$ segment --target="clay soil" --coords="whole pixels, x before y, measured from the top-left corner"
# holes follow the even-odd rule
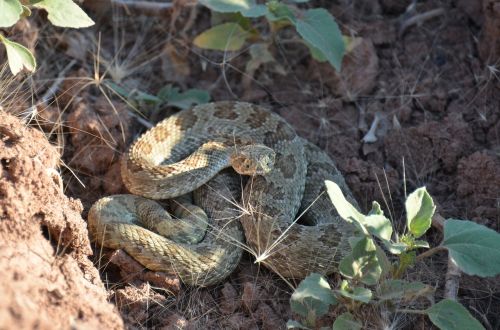
[[[335,16],[344,35],[355,37],[352,50],[344,59],[341,73],[312,59],[291,29],[280,32],[269,49],[274,59],[257,63],[248,47],[236,53],[200,50],[191,43],[195,36],[210,26],[211,12],[190,0],[174,1],[172,7],[153,11],[121,7],[118,1],[84,1],[81,5],[97,23],[95,27],[76,31],[49,27],[43,13],[19,22],[14,28],[1,32],[34,50],[40,66],[34,77],[11,77],[4,66],[0,86],[0,329],[93,329],[150,328],[173,329],[283,329],[292,315],[288,302],[293,289],[273,273],[253,263],[253,257],[247,254],[235,273],[219,285],[204,289],[186,288],[176,278],[143,270],[122,251],[107,251],[95,246],[87,233],[86,218],[89,207],[100,197],[126,191],[121,183],[118,161],[129,144],[143,131],[180,108],[144,96],[143,92],[154,96],[168,83],[182,91],[194,88],[209,91],[212,100],[242,100],[265,105],[286,118],[301,135],[328,151],[340,169],[365,213],[376,199],[400,230],[404,225],[404,197],[414,189],[425,185],[438,206],[437,211],[444,218],[469,219],[500,232],[500,1],[443,0],[414,2],[406,0],[312,1],[300,7],[323,7]],[[500,278],[483,279],[462,275],[457,299],[488,329],[500,329]],[[411,269],[408,277],[426,282],[436,288],[435,299],[442,299],[447,260],[446,254],[438,254]],[[420,329],[433,327],[423,316],[411,318],[402,314],[378,315],[367,309],[365,323],[366,328]],[[442,232],[434,228],[425,236],[433,246],[440,243]],[[256,27],[266,35],[270,34],[264,21],[256,20]],[[329,325],[339,311],[332,311],[319,325]],[[330,277],[332,285],[338,284],[339,276]],[[118,85],[127,97],[113,90]],[[0,53],[0,63],[5,63],[5,54]]]

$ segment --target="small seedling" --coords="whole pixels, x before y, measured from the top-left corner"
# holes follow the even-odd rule
[[[169,84],[160,89],[156,95],[154,95],[140,91],[129,91],[117,84],[111,81],[105,81],[106,86],[110,88],[116,94],[127,99],[127,102],[131,102],[135,105],[150,104],[155,109],[165,105],[175,107],[181,109],[187,109],[195,105],[206,103],[210,102],[210,95],[207,91],[199,89],[190,89],[183,92],[180,89]]]
[[[444,224],[444,238],[440,245],[420,254],[415,253],[418,249],[430,247],[427,242],[419,239],[431,227],[431,220],[436,208],[434,202],[424,187],[416,190],[408,196],[405,205],[407,217],[405,234],[393,236],[393,228],[390,220],[386,218],[378,202],[373,202],[372,209],[367,215],[361,213],[347,201],[338,185],[330,181],[326,181],[327,191],[332,202],[341,217],[356,227],[356,235],[350,239],[351,252],[339,262],[339,272],[344,278],[337,289],[332,289],[325,278],[318,274],[312,274],[303,280],[292,295],[290,302],[292,311],[301,317],[301,322],[290,320],[287,324],[288,328],[310,329],[316,326],[317,318],[327,313],[330,306],[336,306],[346,311],[333,322],[333,329],[362,329],[362,322],[356,316],[363,305],[380,306],[397,306],[410,303],[416,299],[429,297],[435,291],[432,287],[420,282],[411,282],[401,279],[407,269],[414,266],[416,262],[441,250],[447,250],[450,257],[465,274],[484,276],[494,276],[500,273],[500,234],[488,228],[470,221],[453,219],[446,220]],[[412,309],[395,309],[399,312],[427,315],[433,324],[442,329],[455,329],[472,330],[485,328],[462,305],[452,299],[444,299],[434,305],[432,299],[428,299],[430,307],[424,310]],[[390,262],[386,250],[398,259],[394,262]],[[376,242],[381,242],[384,249]]]
[[[211,9],[214,13],[225,14],[220,16],[224,22],[215,25],[203,32],[194,39],[194,44],[198,47],[205,49],[225,51],[237,51],[243,48],[246,42],[250,41],[259,48],[268,51],[279,31],[288,27],[293,27],[301,38],[292,41],[304,44],[308,47],[313,58],[322,62],[328,61],[336,70],[340,71],[342,59],[345,51],[344,39],[336,22],[331,14],[323,8],[318,8],[303,10],[298,8],[295,4],[308,2],[310,0],[291,0],[286,2],[274,0],[268,1],[264,4],[257,4],[255,0],[228,1],[224,0],[200,0],[200,3]],[[258,31],[252,23],[263,16],[269,25],[269,33],[265,34],[264,31]],[[257,61],[256,56],[251,59]]]

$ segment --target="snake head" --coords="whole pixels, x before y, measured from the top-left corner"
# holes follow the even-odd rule
[[[232,155],[230,161],[233,168],[236,172],[242,175],[263,175],[271,171],[274,166],[275,156],[274,150],[263,145],[249,145],[247,146],[238,147]]]

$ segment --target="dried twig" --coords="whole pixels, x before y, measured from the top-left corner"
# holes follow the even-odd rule
[[[29,123],[39,113],[38,109],[47,107],[50,99],[56,94],[61,84],[65,79],[66,73],[76,64],[77,60],[74,59],[68,63],[60,72],[58,76],[53,83],[46,91],[39,100],[28,109],[26,113],[26,117],[24,118],[25,122]]]
[[[168,12],[172,10],[174,6],[174,2],[152,2],[146,1],[124,0],[111,0],[111,3],[126,10],[140,11],[143,14],[149,16],[161,16]]]
[[[362,139],[362,142],[367,143],[373,143],[377,141],[378,140],[376,134],[377,129],[380,122],[382,118],[382,114],[378,112],[376,112],[372,123],[369,130]]]
[[[420,24],[425,21],[445,13],[445,10],[442,8],[438,8],[411,17],[408,19],[402,22],[400,27],[399,30],[399,35],[400,37],[405,33],[407,29],[414,25]]]
[[[54,82],[47,90],[43,95],[38,102],[38,106],[39,105],[41,104],[46,105],[51,98],[55,95],[58,90],[61,83],[65,80],[65,76],[68,71],[76,64],[77,61],[78,60],[74,59],[66,65],[60,72],[58,76],[55,80]]]
[[[453,259],[448,255],[448,261],[447,270],[445,278],[445,292],[444,294],[445,298],[451,299],[456,301],[458,293],[459,285],[461,274],[460,270]],[[443,233],[444,223],[445,219],[439,214],[435,213],[432,219],[432,225]]]

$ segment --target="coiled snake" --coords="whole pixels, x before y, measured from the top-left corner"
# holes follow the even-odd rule
[[[97,242],[108,248],[123,249],[148,269],[178,274],[182,281],[189,285],[207,286],[220,282],[237,267],[244,248],[255,255],[262,264],[286,278],[302,278],[312,271],[327,274],[335,271],[338,262],[348,251],[348,240],[354,228],[340,218],[326,195],[321,193],[324,189],[324,180],[332,180],[340,186],[351,203],[355,203],[351,193],[331,159],[317,147],[298,136],[292,128],[283,118],[261,107],[243,102],[216,102],[181,111],[159,123],[140,137],[122,158],[122,178],[131,195],[118,195],[102,198],[94,204],[89,212],[89,230]],[[195,203],[205,209],[207,217],[196,207],[185,203],[186,197],[175,199],[171,207],[176,211],[184,211],[188,219],[163,221],[171,216],[155,201],[182,196],[193,191]],[[241,190],[244,180],[233,171],[250,176]]]

